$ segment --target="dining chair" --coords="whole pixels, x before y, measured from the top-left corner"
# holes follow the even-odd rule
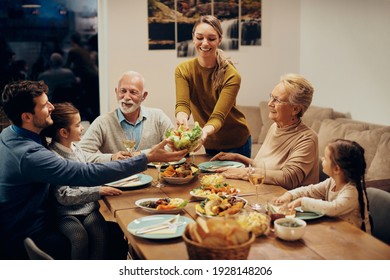
[[[24,241],[24,245],[26,249],[28,255],[31,261],[32,260],[54,260],[52,257],[39,248],[31,238],[27,237]]]
[[[383,190],[376,188],[370,187],[366,189],[369,202],[369,207],[370,213],[372,217],[373,223],[372,235],[386,243],[390,245],[390,224],[388,220],[388,214],[390,211],[390,193]]]

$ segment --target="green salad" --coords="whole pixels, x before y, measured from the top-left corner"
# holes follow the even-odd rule
[[[179,126],[177,130],[171,130],[167,131],[166,136],[166,138],[169,138],[173,140],[174,145],[175,149],[180,150],[189,149],[187,150],[192,151],[197,146],[202,135],[202,129],[197,121],[195,124],[194,128],[190,129],[185,129],[183,125]]]

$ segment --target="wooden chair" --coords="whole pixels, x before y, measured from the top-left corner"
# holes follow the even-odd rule
[[[28,255],[31,261],[32,260],[53,260],[53,258],[49,255],[40,249],[31,238],[27,237],[24,241],[24,244]]]

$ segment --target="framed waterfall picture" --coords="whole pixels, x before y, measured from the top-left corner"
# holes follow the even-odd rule
[[[220,47],[223,50],[239,50],[239,0],[214,0],[213,6],[214,10],[214,16],[220,20],[222,26],[223,34],[223,38]]]
[[[213,15],[219,19],[221,23],[223,31],[223,39],[220,48],[226,51],[239,50],[240,46],[261,46],[261,19],[262,13],[261,4],[262,0],[148,0],[148,20],[149,36],[148,40],[149,50],[176,49],[177,57],[191,57],[195,56],[195,51],[192,39],[192,30],[195,23],[202,15]]]
[[[192,40],[192,31],[194,24],[199,17],[203,15],[207,15],[212,14],[212,0],[189,0],[185,1],[177,1],[176,11],[177,15],[176,22],[177,20],[177,57],[190,57],[195,56],[195,51]]]
[[[175,0],[162,1],[156,0],[148,0],[148,40],[149,50],[175,49],[175,23],[176,19],[175,10]]]
[[[261,45],[261,17],[262,13],[261,6],[261,0],[241,0],[241,13],[240,17],[241,25],[241,45]]]

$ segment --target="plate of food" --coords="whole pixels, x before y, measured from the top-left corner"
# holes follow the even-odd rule
[[[188,202],[187,200],[179,198],[169,198],[165,197],[167,198],[150,198],[140,199],[135,202],[136,205],[145,211],[156,214],[172,214],[181,212],[187,204]]]
[[[192,152],[199,144],[200,139],[202,135],[202,129],[197,121],[196,123],[195,121],[193,129],[187,128],[185,128],[184,125],[180,125],[177,129],[174,129],[168,130],[165,136],[173,141],[173,145],[176,150],[183,150],[188,149],[189,152]]]
[[[136,174],[117,181],[107,183],[104,185],[123,189],[128,189],[135,188],[148,185],[154,179],[150,176],[145,174],[139,173],[141,174]]]
[[[209,218],[216,217],[232,216],[237,214],[246,207],[248,201],[240,197],[235,196],[231,196],[223,197],[215,195],[212,195],[207,198],[201,202],[195,205],[196,213],[200,216]]]
[[[225,196],[238,195],[240,191],[240,189],[234,187],[229,184],[225,183],[221,184],[213,185],[201,185],[201,186],[190,191],[190,195],[198,199],[204,199],[211,195]]]
[[[207,161],[209,162],[204,162],[199,164],[199,168],[204,172],[214,172],[222,168],[236,168],[245,167],[245,165],[244,164],[240,162],[230,161]]]
[[[182,164],[186,162],[186,158],[183,158],[178,161],[168,162],[166,162],[162,163],[162,167],[165,167],[173,165],[178,165]],[[156,167],[154,163],[151,162],[147,164],[148,166],[152,167]]]
[[[188,183],[197,176],[199,172],[199,168],[195,165],[189,163],[185,163],[177,167],[172,165],[168,167],[162,172],[161,173],[161,177],[167,182],[171,184],[184,184]]]
[[[181,237],[187,225],[188,224],[196,222],[192,219],[184,216],[176,215],[152,215],[135,219],[135,220],[128,224],[127,229],[130,233],[138,237],[149,239],[170,239],[174,238]],[[157,230],[150,231],[141,229],[150,228],[154,226]],[[164,225],[170,223],[173,225],[164,228],[163,224]]]

